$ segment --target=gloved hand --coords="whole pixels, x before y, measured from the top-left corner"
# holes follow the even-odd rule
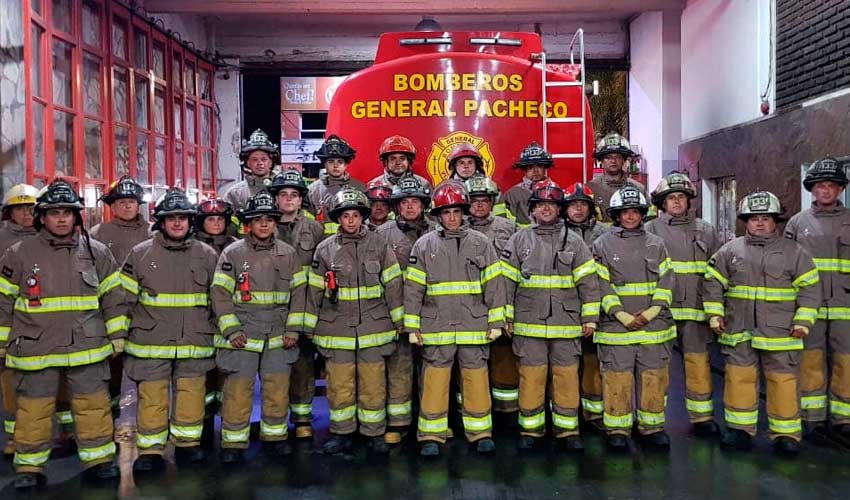
[[[584,323],[582,326],[582,332],[583,336],[587,337],[591,337],[596,329],[598,325],[594,322],[587,322],[589,323]]]
[[[120,339],[116,339],[110,340],[113,348],[113,355],[115,356],[119,355],[124,352],[125,345],[127,340],[123,338],[118,338]]]
[[[499,338],[502,334],[502,329],[500,328],[491,328],[488,333],[487,336],[488,340],[493,341]]]
[[[622,324],[626,327],[629,328],[634,321],[635,317],[629,313],[624,311],[620,311],[615,314],[615,318]]]
[[[791,336],[795,338],[802,338],[809,333],[809,327],[802,325],[793,325],[791,332]]]
[[[228,336],[228,340],[231,346],[235,349],[240,349],[244,348],[247,344],[247,337],[244,332],[239,331],[235,332]]]
[[[514,325],[513,321],[506,321],[506,326],[504,330],[505,334],[509,337],[512,337],[514,333]]]
[[[709,320],[709,325],[712,330],[717,334],[721,334],[725,332],[726,325],[725,320],[722,316],[711,316]]]
[[[409,340],[410,344],[415,345],[421,346],[423,345],[423,341],[420,333],[418,329],[409,333]]]

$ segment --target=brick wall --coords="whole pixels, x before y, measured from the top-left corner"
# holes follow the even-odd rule
[[[850,0],[776,0],[776,97],[777,107],[782,107],[825,94],[850,85]]]

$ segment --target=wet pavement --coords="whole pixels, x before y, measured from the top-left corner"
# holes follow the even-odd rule
[[[629,453],[618,454],[606,451],[603,436],[586,430],[583,435],[587,449],[580,455],[570,455],[547,448],[528,453],[518,453],[513,435],[504,432],[496,436],[497,451],[493,457],[478,457],[462,439],[455,438],[441,458],[430,460],[419,459],[415,443],[410,443],[385,458],[372,458],[362,445],[352,456],[327,457],[317,453],[313,444],[300,444],[294,456],[276,461],[263,456],[257,443],[249,449],[247,465],[223,469],[213,457],[206,466],[179,470],[173,463],[158,478],[133,484],[131,466],[135,453],[133,446],[121,446],[122,481],[118,489],[92,486],[81,483],[78,460],[73,456],[51,459],[46,489],[26,495],[17,495],[11,484],[13,474],[10,461],[0,462],[0,498],[93,499],[121,497],[198,499],[335,498],[362,500],[390,498],[423,499],[461,498],[466,499],[560,498],[583,499],[754,499],[846,498],[850,488],[850,453],[828,443],[809,443],[795,460],[775,456],[767,439],[760,436],[752,452],[723,451],[716,440],[701,439],[690,434],[682,400],[681,363],[675,356],[667,416],[672,445],[669,453],[647,452],[634,442]],[[317,399],[317,444],[325,439],[328,422],[326,400]],[[715,376],[718,387],[723,382]]]

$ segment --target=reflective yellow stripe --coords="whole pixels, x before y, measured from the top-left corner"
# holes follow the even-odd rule
[[[243,443],[249,441],[250,431],[250,424],[237,430],[232,430],[222,427],[221,432],[221,437],[223,442],[230,443]]]
[[[506,320],[505,319],[505,312],[503,307],[498,307],[496,308],[492,308],[488,310],[488,323],[494,323]]]
[[[671,261],[673,271],[677,274],[697,274],[703,277],[707,269],[707,263],[704,261]]]
[[[832,399],[830,401],[830,412],[834,415],[839,415],[845,417],[850,417],[850,404],[838,400]]]
[[[480,284],[483,285],[495,278],[501,275],[502,265],[501,267],[501,262],[496,262],[486,267],[480,274]]]
[[[405,279],[421,285],[426,287],[427,283],[427,277],[424,271],[414,267],[408,266],[405,270]]]
[[[137,438],[136,440],[138,448],[145,449],[157,446],[165,446],[169,432],[165,430],[159,433],[147,435],[139,432],[137,432]]]
[[[0,293],[12,297],[19,295],[20,291],[19,286],[6,279],[5,277],[0,276]]]
[[[592,275],[596,274],[596,263],[593,259],[589,259],[589,260],[585,262],[577,267],[573,269],[572,274],[573,278],[576,283],[586,276]]]
[[[384,408],[377,410],[368,410],[358,407],[357,412],[358,420],[362,423],[380,423],[386,420],[386,409]]]
[[[385,285],[395,279],[402,276],[402,272],[400,266],[396,263],[387,268],[382,271],[381,276],[381,282]]]
[[[600,302],[589,302],[587,303],[583,303],[581,307],[581,316],[585,317],[590,316],[598,316],[600,309]]]
[[[309,271],[305,269],[302,269],[302,271],[295,272],[290,283],[290,289],[293,290],[298,287],[308,284]]]
[[[672,301],[672,291],[668,289],[661,288],[657,288],[654,293],[652,297],[652,301],[655,302],[659,301],[669,306]]]
[[[528,416],[521,413],[518,416],[518,422],[521,427],[526,430],[534,430],[543,427],[545,424],[545,411],[541,411],[533,415]]]
[[[758,410],[748,411],[737,411],[726,408],[724,411],[725,422],[745,426],[755,426],[758,421]]]
[[[531,275],[526,278],[524,276],[519,283],[519,288],[561,289],[570,288],[575,288],[574,279],[572,275]]]
[[[236,314],[226,314],[219,317],[218,322],[218,326],[221,333],[225,333],[227,329],[233,328],[237,328],[241,326],[241,324]]]
[[[336,234],[339,228],[339,224],[338,223],[330,222],[325,222],[324,225],[324,235],[332,235]]]
[[[311,329],[315,327],[317,323],[319,317],[315,315],[310,313],[304,313],[304,327]]]
[[[218,286],[225,289],[228,293],[232,294],[235,290],[236,282],[234,278],[227,274],[219,272],[215,272],[213,277],[212,286]]]
[[[421,333],[424,345],[448,345],[452,344],[477,345],[481,345],[489,343],[485,331],[460,331],[456,332],[443,332]]]
[[[271,424],[261,419],[260,426],[260,430],[261,436],[270,437],[286,437],[288,434],[288,427],[285,422],[280,424]]]
[[[785,288],[763,287],[740,285],[731,286],[725,293],[725,297],[748,300],[758,300],[770,302],[795,301],[797,294],[794,288]]]
[[[850,307],[821,306],[818,311],[818,319],[829,320],[833,321],[836,320],[850,320]]]
[[[312,403],[290,403],[290,411],[294,414],[300,416],[308,416],[312,414]]]
[[[798,307],[792,320],[796,323],[805,322],[814,324],[817,318],[818,313],[818,309],[803,307]]]
[[[768,417],[769,429],[773,432],[779,434],[794,434],[802,432],[802,426],[801,419],[776,419]]]
[[[513,319],[515,316],[515,309],[513,304],[507,304],[504,306],[505,310],[505,314],[507,319]]]
[[[508,262],[504,261],[502,263],[502,274],[507,278],[515,282],[519,282],[521,279],[521,274],[519,270]]]
[[[403,403],[391,403],[387,405],[387,414],[391,417],[396,417],[407,416],[412,413],[412,405],[411,401],[407,401]]]
[[[200,439],[202,432],[202,425],[194,425],[186,426],[175,424],[170,424],[170,434],[177,439],[190,440],[196,440]]]
[[[138,295],[139,291],[139,286],[137,281],[131,277],[122,272],[120,275],[120,281],[124,289],[129,293],[133,295]]]
[[[403,319],[405,328],[414,329],[418,330],[421,326],[421,319],[420,315],[408,314],[404,314]]]
[[[399,306],[389,311],[390,313],[391,321],[396,324],[402,321],[404,313],[404,306]]]
[[[211,346],[179,345],[166,346],[158,345],[146,345],[128,341],[125,346],[125,353],[139,358],[156,359],[200,359],[212,357],[215,353],[215,348]]]
[[[30,314],[60,312],[84,311],[95,310],[99,309],[100,305],[98,296],[61,296],[59,297],[40,298],[40,306],[30,305],[28,299],[18,297],[15,302],[14,310]]]
[[[602,414],[604,409],[603,400],[593,400],[585,398],[581,398],[582,408],[586,411],[590,413],[598,414]]]
[[[709,414],[713,413],[714,408],[713,401],[710,400],[702,401],[686,398],[686,409],[690,412],[700,414]]]
[[[639,423],[649,426],[657,426],[664,425],[665,421],[665,412],[650,412],[639,410],[637,412],[637,416]]]
[[[464,429],[469,432],[484,432],[490,430],[492,427],[492,421],[490,413],[482,417],[475,417],[464,415],[462,418]]]
[[[693,308],[677,307],[670,307],[671,313],[675,321],[689,321],[702,322],[706,321],[706,313],[702,310]]]
[[[552,415],[552,419],[553,425],[559,428],[567,430],[574,430],[578,428],[578,416],[571,416],[561,415],[557,413],[553,412]]]
[[[384,294],[384,289],[382,285],[378,284],[378,285],[355,287],[338,287],[337,292],[337,299],[343,301],[351,301],[375,299],[382,298]],[[330,296],[330,291],[326,290],[325,294],[326,298]]]
[[[752,332],[748,330],[747,331],[739,332],[722,333],[718,338],[718,343],[722,345],[733,346],[748,341],[752,340]]]
[[[287,291],[256,291],[252,290],[250,293],[251,301],[243,301],[240,292],[233,293],[232,298],[233,303],[247,305],[281,305],[288,304],[290,300],[290,293]]]
[[[69,410],[64,411],[57,411],[56,414],[57,419],[60,424],[69,425],[74,423],[73,413]]]
[[[448,430],[448,421],[446,417],[434,419],[428,419],[420,414],[417,426],[420,432],[433,434],[440,433],[446,433]]]
[[[310,270],[308,278],[308,282],[309,286],[324,290],[325,286],[324,277]]]
[[[801,350],[804,348],[803,340],[789,336],[788,337],[774,338],[758,336],[754,335],[751,340],[751,346],[755,349],[772,351]]]
[[[725,307],[723,303],[717,302],[704,302],[703,305],[704,310],[707,316],[725,316]]]
[[[552,325],[524,323],[518,322],[514,324],[514,334],[527,337],[548,338],[577,338],[582,336],[582,327],[579,325]]]
[[[602,279],[606,281],[610,281],[610,274],[608,268],[600,263],[596,262],[596,272],[600,279]]]
[[[317,346],[328,349],[354,350],[357,348],[367,348],[385,345],[396,340],[397,336],[396,330],[389,330],[391,331],[382,332],[354,337],[342,337],[322,335],[314,335],[313,341]]]
[[[814,263],[819,273],[828,272],[845,273],[850,273],[850,259],[828,258],[813,258]]]
[[[656,282],[633,282],[620,285],[613,284],[611,285],[616,294],[621,297],[628,296],[650,296],[654,294],[657,286]]]
[[[130,321],[128,317],[124,315],[122,315],[109,319],[105,321],[105,326],[107,335],[112,335],[122,331],[126,331],[129,327]]]
[[[662,260],[659,264],[659,275],[662,276],[666,275],[672,268],[672,262],[670,258],[669,257]]]
[[[32,453],[24,453],[16,452],[14,456],[14,465],[19,466],[24,466],[39,467],[43,465],[48,461],[51,449],[41,451]]]
[[[481,281],[450,281],[439,283],[427,284],[426,295],[431,296],[462,295],[467,295],[482,294]]]
[[[234,348],[227,339],[220,335],[214,335],[214,346],[220,349],[241,350],[258,353],[263,353],[265,345],[265,340],[261,339],[247,338],[245,347],[238,349]]]
[[[208,294],[204,293],[159,293],[155,297],[143,291],[140,296],[140,303],[146,306],[154,307],[173,308],[204,307],[208,307]]]
[[[676,338],[676,328],[675,325],[664,330],[658,331],[651,331],[641,330],[625,332],[606,332],[597,330],[594,334],[593,339],[595,343],[610,345],[654,344],[658,344],[672,340]]]
[[[108,358],[112,355],[113,351],[111,344],[107,344],[97,348],[77,352],[61,354],[51,354],[35,356],[18,356],[7,353],[6,362],[6,366],[9,368],[26,371],[35,371],[53,367],[72,367],[90,365],[104,360]]]
[[[827,407],[828,399],[826,395],[821,395],[817,396],[805,396],[801,397],[801,409],[806,410],[811,410],[826,409]]]
[[[7,435],[13,435],[15,430],[15,420],[5,420],[4,423],[4,431],[5,431]]]
[[[365,335],[362,335],[357,338],[358,346],[361,348],[375,347],[384,345],[394,341],[397,339],[397,331],[395,330],[388,331]]]
[[[617,295],[606,295],[602,297],[601,306],[605,312],[608,313],[615,307],[622,307],[622,303],[620,299]]]
[[[621,416],[617,416],[604,412],[603,415],[603,421],[605,426],[611,428],[630,429],[633,424],[633,417],[632,412]]]
[[[502,389],[494,387],[491,390],[492,398],[499,401],[517,401],[519,397],[519,389]]]
[[[98,297],[102,297],[114,289],[121,286],[121,279],[119,271],[116,271],[109,275],[100,282],[98,286]]]
[[[352,419],[355,417],[357,410],[357,405],[352,405],[341,409],[330,409],[330,418],[331,422],[340,422]]]
[[[91,462],[96,460],[100,460],[114,456],[116,452],[116,447],[114,442],[110,442],[106,444],[98,447],[87,448],[82,446],[78,450],[78,454],[81,462]]]
[[[709,265],[706,269],[705,279],[709,280],[714,279],[721,283],[724,288],[728,287],[729,283],[728,279],[721,274],[717,269]]]
[[[792,283],[792,287],[798,288],[815,285],[819,282],[818,269],[813,269],[806,272],[794,279]]]

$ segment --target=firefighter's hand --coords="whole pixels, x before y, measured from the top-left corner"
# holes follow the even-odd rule
[[[646,326],[649,322],[646,317],[644,317],[642,311],[634,316],[633,321],[626,326],[631,330],[639,330]]]
[[[584,337],[591,337],[595,331],[597,327],[597,324],[593,322],[589,322],[582,325],[582,333]]]
[[[423,345],[423,341],[420,330],[416,330],[409,333],[409,342],[416,345],[421,346]]]
[[[507,337],[512,337],[514,334],[514,325],[513,321],[507,321],[506,324],[504,331]]]
[[[283,348],[286,349],[291,349],[297,346],[298,342],[298,339],[293,337],[284,336],[283,341]]]
[[[622,324],[627,328],[631,329],[631,324],[635,321],[635,317],[629,313],[624,311],[620,311],[615,314],[615,318]]]
[[[795,338],[802,338],[809,333],[809,328],[803,325],[793,325],[790,335]]]
[[[502,333],[502,329],[500,328],[490,328],[488,332],[487,337],[488,340],[493,341],[501,337]]]
[[[113,348],[113,357],[116,357],[123,353],[124,351],[126,341],[124,338],[110,340]]]
[[[240,349],[244,348],[247,344],[247,337],[244,332],[236,332],[230,336],[229,340],[231,347],[236,349]]]
[[[726,323],[724,317],[720,316],[711,316],[709,322],[709,326],[715,333],[719,335],[725,333]]]

